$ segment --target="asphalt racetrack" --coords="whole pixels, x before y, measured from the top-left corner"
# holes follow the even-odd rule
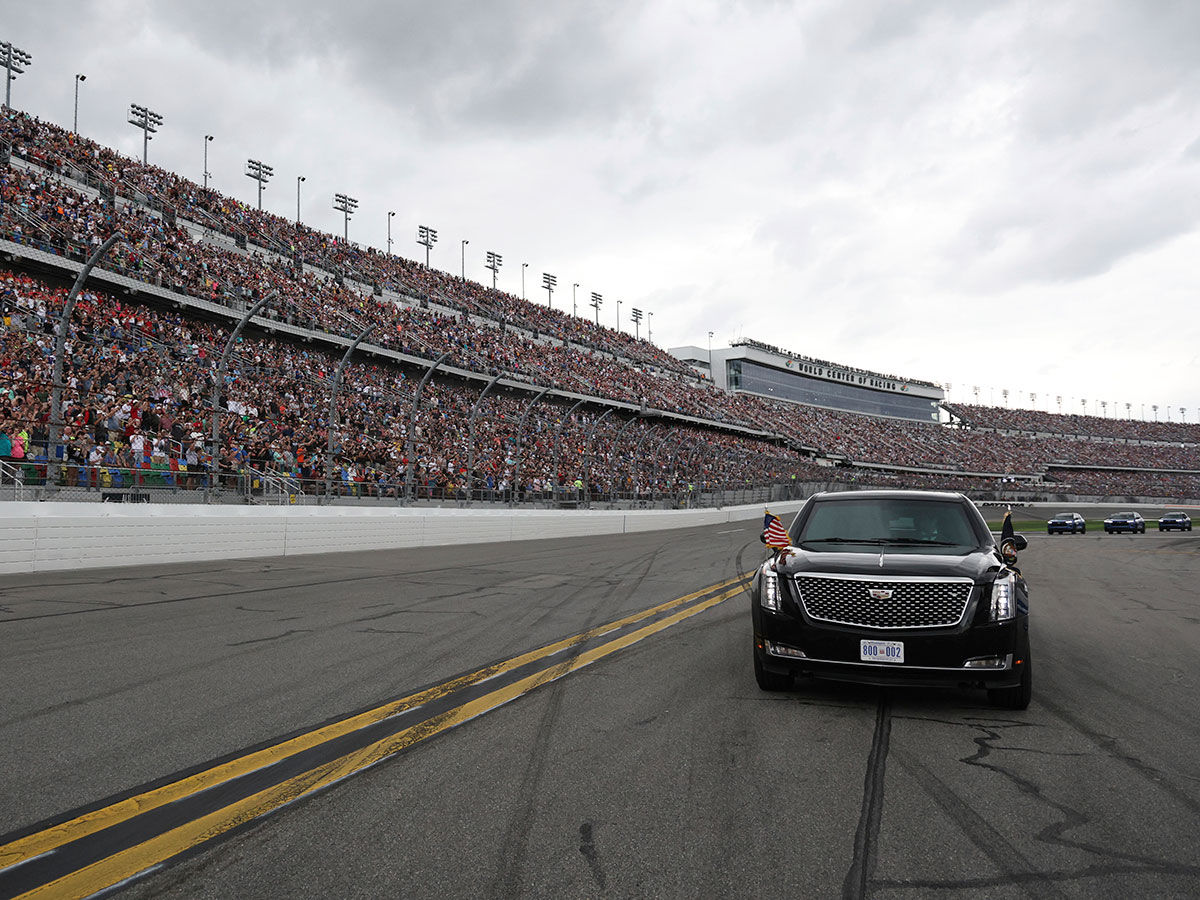
[[[0,897],[84,897],[115,884],[120,898],[741,898],[1195,898],[1200,894],[1200,538],[1189,534],[1029,536],[1020,564],[1031,586],[1034,700],[1027,712],[991,710],[982,692],[881,689],[808,682],[783,695],[761,693],[752,675],[750,618],[740,578],[764,558],[755,523],[636,535],[1,577],[0,593]]]

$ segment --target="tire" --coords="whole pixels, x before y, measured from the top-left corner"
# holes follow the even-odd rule
[[[1146,530],[1145,526],[1143,523],[1140,527],[1139,532],[1140,533],[1144,534]]]
[[[1086,534],[1087,530],[1086,524],[1080,527],[1080,533],[1082,534]]]
[[[1027,654],[1025,661],[1020,684],[1009,688],[989,689],[987,693],[989,702],[993,707],[1015,710],[1023,710],[1028,707],[1032,696],[1032,673],[1031,660]]]
[[[755,679],[760,689],[769,692],[777,692],[787,690],[792,686],[793,679],[790,674],[779,674],[768,671],[764,668],[758,654],[757,650],[752,650],[753,656],[753,663]]]

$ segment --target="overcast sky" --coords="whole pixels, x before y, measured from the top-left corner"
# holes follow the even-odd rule
[[[151,161],[201,181],[205,133],[214,188],[253,204],[257,185],[243,174],[248,157],[275,167],[263,206],[294,217],[299,174],[304,222],[341,233],[331,195],[342,191],[360,200],[350,239],[383,248],[391,209],[396,252],[423,259],[414,234],[419,223],[438,229],[433,265],[458,273],[465,238],[467,276],[485,282],[484,252],[503,254],[499,286],[519,295],[524,261],[527,297],[543,303],[542,272],[557,274],[556,308],[602,293],[601,322],[631,330],[630,308],[653,311],[653,338],[659,345],[720,345],[744,335],[811,357],[952,385],[949,397],[1008,404],[1075,411],[1119,410],[1200,420],[1200,2],[1063,2],[773,2],[521,2],[184,2],[0,0],[0,37],[33,54],[33,64],[13,84],[13,106],[70,127],[75,73],[87,74],[79,96],[79,131],[133,156],[142,154],[141,133],[125,121],[131,101],[161,112],[165,122],[150,146]]]

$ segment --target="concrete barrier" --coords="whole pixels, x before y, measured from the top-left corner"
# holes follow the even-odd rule
[[[84,504],[16,501],[0,505],[0,574],[101,567],[295,555],[356,550],[389,549],[638,532],[755,520],[756,528],[764,512],[761,505],[692,510],[589,510],[585,511],[339,507],[214,507],[155,504]],[[799,510],[802,500],[771,504],[772,511],[781,515]]]

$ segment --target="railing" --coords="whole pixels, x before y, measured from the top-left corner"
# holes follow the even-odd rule
[[[18,500],[26,500],[25,483],[25,475],[23,467],[6,462],[0,460],[0,497],[7,497],[11,490],[11,499]]]
[[[303,503],[306,495],[300,479],[288,475],[266,472],[250,467],[239,478],[240,486],[248,502],[266,502],[282,505],[291,505]]]

